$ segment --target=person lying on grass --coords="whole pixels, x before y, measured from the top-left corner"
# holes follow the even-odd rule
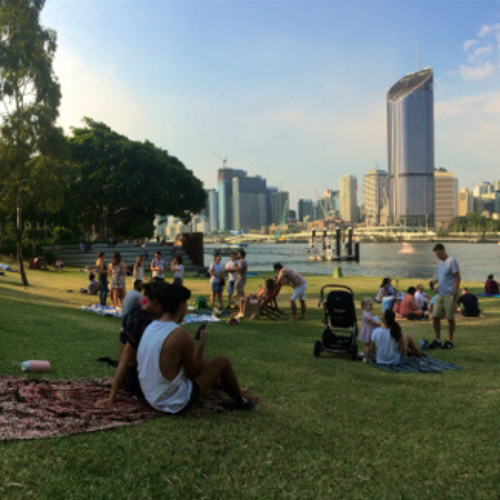
[[[158,319],[162,316],[164,312],[157,298],[157,295],[163,287],[169,286],[166,283],[160,281],[149,283],[143,285],[144,294],[148,300],[143,306],[139,305],[135,305],[123,319],[122,326],[119,338],[119,362],[114,376],[111,390],[108,398],[100,400],[95,404],[100,407],[115,404],[118,391],[122,385],[127,390],[137,397],[143,397],[142,391],[139,384],[137,369],[137,350],[144,332],[154,319]]]
[[[234,315],[236,319],[250,318],[251,319],[258,315],[259,304],[266,300],[271,298],[271,295],[276,286],[276,281],[270,278],[265,280],[265,287],[259,286],[259,290],[254,294],[247,294],[247,296],[240,299],[239,304],[239,309],[238,314]]]
[[[241,389],[230,360],[226,357],[218,356],[209,361],[204,358],[204,353],[207,337],[206,329],[201,330],[199,344],[196,350],[191,334],[179,326],[184,317],[191,292],[183,286],[173,284],[163,288],[156,297],[165,313],[158,321],[153,321],[144,333],[137,353],[139,381],[146,400],[153,408],[166,413],[174,413],[185,412],[195,403],[197,399],[211,388],[219,388],[233,398],[231,409],[251,410],[259,400],[258,395],[250,396],[245,389]]]
[[[421,352],[410,335],[403,333],[400,326],[395,320],[395,313],[391,310],[386,310],[382,320],[382,327],[376,328],[371,335],[371,340],[368,352],[368,360],[374,353],[377,364],[400,364],[404,356],[421,356]]]

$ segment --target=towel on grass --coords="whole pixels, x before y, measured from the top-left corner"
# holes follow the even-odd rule
[[[410,372],[433,373],[439,373],[448,370],[459,370],[461,367],[445,361],[426,356],[421,358],[415,357],[406,357],[402,363],[398,365],[378,364],[371,359],[370,364],[386,372]]]
[[[87,432],[97,431],[146,422],[165,415],[153,409],[143,400],[135,398],[125,391],[120,391],[115,406],[108,408],[99,408],[95,406],[96,401],[109,397],[112,378],[92,379],[54,380],[0,375],[0,441],[37,439],[51,437],[58,437]],[[204,396],[189,410],[190,414],[205,414],[222,412],[225,399],[220,393],[213,391]]]
[[[112,306],[102,306],[99,304],[92,304],[88,306],[81,306],[80,309],[86,311],[91,312],[105,316],[110,317],[115,317],[122,318],[121,310]]]
[[[120,309],[116,309],[111,306],[101,306],[98,304],[93,304],[89,306],[81,306],[80,309],[86,311],[96,313],[104,316],[121,318],[122,314]],[[182,324],[199,323],[207,323],[218,322],[221,320],[214,315],[204,314],[189,314],[184,317]]]
[[[481,293],[477,295],[479,296],[493,298],[500,298],[500,294],[495,295],[483,293]]]

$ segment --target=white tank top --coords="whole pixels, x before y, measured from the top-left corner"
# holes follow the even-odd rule
[[[179,326],[173,322],[167,322],[153,321],[145,330],[138,348],[137,356],[138,364],[138,375],[140,384],[146,400],[154,408],[165,413],[176,413],[182,410],[190,400],[192,389],[192,381],[187,378],[182,367],[174,380],[167,380],[162,374],[160,368],[160,355],[162,347],[169,334]]]

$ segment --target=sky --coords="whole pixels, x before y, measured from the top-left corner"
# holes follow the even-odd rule
[[[472,188],[484,180],[500,180],[500,1],[478,0],[363,0],[46,0],[41,23],[57,31],[58,45],[54,66],[62,91],[59,124],[66,129],[81,126],[84,115],[101,122],[134,140],[149,140],[180,159],[209,188],[215,188],[217,171],[227,157],[227,165],[267,179],[267,184],[290,192],[292,209],[300,198],[315,199],[327,189],[338,189],[340,177],[347,173],[356,175],[361,188],[363,173],[376,166],[387,170],[386,93],[404,75],[418,70],[417,47],[420,43],[420,68],[434,68],[435,164],[456,174],[460,187]]]

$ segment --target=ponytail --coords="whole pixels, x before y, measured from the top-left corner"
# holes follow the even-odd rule
[[[400,326],[395,320],[395,313],[391,310],[386,310],[384,315],[384,319],[387,325],[390,330],[391,337],[393,338],[395,342],[399,342],[402,337],[402,331]]]

